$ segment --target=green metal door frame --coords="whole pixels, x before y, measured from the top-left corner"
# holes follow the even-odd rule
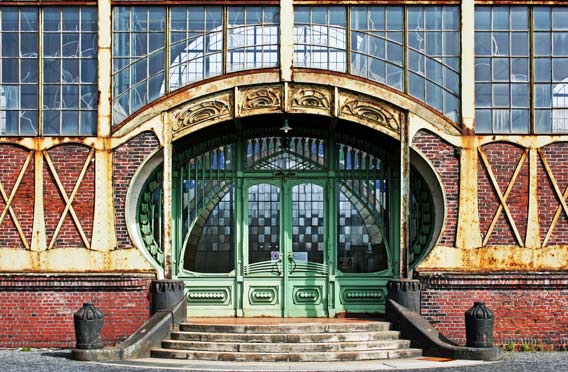
[[[383,312],[386,293],[386,281],[398,275],[399,261],[400,182],[398,157],[394,150],[379,141],[370,141],[365,134],[358,135],[337,131],[333,125],[315,130],[294,124],[294,136],[281,134],[276,127],[257,127],[247,132],[238,124],[234,132],[226,131],[189,138],[187,143],[175,143],[173,185],[174,201],[172,213],[174,233],[173,278],[186,281],[190,315],[205,316],[247,316],[252,280],[244,271],[248,262],[248,195],[248,188],[253,184],[266,183],[279,187],[281,195],[280,226],[281,275],[266,275],[267,285],[260,278],[257,284],[260,289],[278,286],[282,289],[278,303],[274,303],[268,289],[260,294],[270,306],[260,306],[257,315],[288,316],[334,316],[343,312]],[[324,188],[324,238],[323,269],[316,273],[291,271],[288,256],[292,251],[292,188],[303,183],[315,184]],[[190,236],[196,225],[202,230],[220,199],[227,190],[231,190],[234,206],[231,217],[231,250],[222,254],[230,256],[231,266],[224,272],[209,272],[191,271],[184,259]],[[385,252],[385,265],[374,271],[346,271],[338,255],[340,243],[339,202],[340,196],[354,204],[353,210],[360,214],[377,214],[362,225],[378,227]],[[139,227],[150,255],[159,262],[160,255],[159,238],[148,221],[159,220],[152,217],[159,208],[152,208],[153,199],[139,198]],[[268,169],[262,168],[272,160],[267,156],[280,146],[298,158],[296,162],[308,164],[297,169]],[[414,257],[423,258],[425,252],[422,248],[431,237],[431,229],[423,228],[419,230],[420,240],[413,245]],[[432,199],[421,197],[419,208],[424,218],[418,219],[426,224],[433,219],[429,207]],[[158,186],[153,175],[143,188],[144,195],[155,194]],[[254,152],[256,146],[266,146],[259,154],[269,154],[252,163],[250,157],[251,145]],[[317,304],[307,302],[315,296],[313,288],[320,290]],[[367,252],[360,252],[360,259],[368,256]],[[424,192],[424,182],[417,182],[422,185],[420,193]],[[299,298],[295,293],[304,290]],[[267,308],[270,314],[262,314]],[[349,255],[358,253],[350,250]]]

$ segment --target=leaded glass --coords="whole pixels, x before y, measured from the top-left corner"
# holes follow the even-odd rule
[[[246,163],[247,168],[258,170],[298,170],[323,169],[325,162],[325,144],[324,140],[314,138],[298,137],[264,137],[260,138],[248,139],[246,147],[247,150]]]
[[[292,252],[296,253],[294,261],[324,263],[325,245],[324,231],[325,227],[324,220],[325,216],[324,201],[324,187],[311,183],[303,183],[292,187],[291,201],[292,205]]]
[[[271,184],[262,183],[253,185],[248,188],[248,219],[247,223],[248,229],[248,264],[266,261],[271,261],[271,252],[280,252],[280,188]]]
[[[371,210],[361,201],[357,197],[347,183],[339,183],[337,240],[337,265],[339,270],[344,273],[369,273],[381,271],[388,267],[388,257],[386,251],[386,246],[381,229],[377,223],[376,218],[376,214]]]
[[[199,218],[200,222],[205,221],[204,225],[201,223],[196,223],[188,240],[184,258],[184,269],[194,272],[205,273],[227,273],[234,270],[234,225],[235,195],[234,186],[231,186],[227,192],[220,198],[210,198],[208,202],[215,206],[213,208],[207,207],[203,209]]]

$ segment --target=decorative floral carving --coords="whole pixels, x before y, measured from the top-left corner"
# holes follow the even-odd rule
[[[173,131],[176,132],[186,128],[212,120],[216,122],[228,119],[232,116],[230,99],[223,100],[222,97],[202,101],[192,104],[174,115],[175,123],[173,127]]]
[[[357,99],[349,99],[341,108],[341,114],[358,118],[371,123],[385,127],[395,131],[400,131],[401,119],[399,112],[386,105],[381,105],[366,99],[355,98]]]
[[[303,89],[300,89],[294,93],[291,102],[291,106],[294,108],[309,108],[324,109],[329,110],[330,106],[330,101],[328,97],[323,93],[315,89],[307,88]]]
[[[264,88],[260,89],[256,89],[249,92],[245,93],[242,105],[242,110],[247,111],[261,109],[280,109],[281,105],[281,92],[280,88]]]

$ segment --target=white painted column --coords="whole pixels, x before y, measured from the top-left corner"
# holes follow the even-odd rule
[[[99,96],[97,131],[100,145],[95,151],[95,194],[93,230],[91,249],[101,251],[109,251],[115,249],[117,245],[114,215],[115,217],[113,194],[112,171],[112,153],[110,142],[106,138],[111,136],[111,73],[111,39],[112,35],[111,16],[111,0],[100,0],[98,4],[98,85]]]
[[[162,208],[163,230],[162,247],[164,258],[164,275],[165,279],[172,279],[172,264],[173,242],[173,192],[172,188],[173,184],[173,150],[171,130],[171,126],[168,122],[169,115],[162,113],[162,118],[164,131],[163,168],[163,210]]]
[[[538,192],[538,167],[539,157],[537,148],[531,147],[529,150],[529,189],[528,204],[527,227],[525,239],[525,247],[530,248],[541,248],[539,213]]]
[[[464,129],[464,133],[473,133],[475,126],[475,53],[474,35],[475,29],[474,4],[474,0],[462,0],[461,7],[461,100],[462,122]]]
[[[280,41],[280,76],[282,81],[291,81],[292,75],[294,48],[294,9],[292,0],[280,0],[280,27],[279,31]]]
[[[461,103],[463,134],[462,141],[462,148],[459,156],[460,166],[459,205],[456,240],[455,245],[459,248],[476,248],[482,246],[479,221],[478,196],[478,160],[477,145],[474,134],[475,130],[475,50],[474,39],[475,25],[474,0],[462,0],[461,9]]]
[[[34,213],[32,231],[32,237],[30,247],[31,250],[37,252],[47,250],[47,244],[44,213],[43,182],[43,169],[44,165],[43,160],[43,152],[36,150],[34,153]]]

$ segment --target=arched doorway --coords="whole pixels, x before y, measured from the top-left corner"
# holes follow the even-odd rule
[[[262,115],[210,127],[174,142],[174,269],[174,276],[186,282],[189,315],[197,316],[237,316],[316,317],[335,316],[340,313],[384,313],[386,281],[398,275],[399,199],[399,144],[392,138],[366,127],[349,122],[310,115]],[[414,170],[411,177],[413,187],[411,228],[412,264],[423,258],[436,234],[434,226],[434,202],[424,178]],[[159,169],[148,181],[139,215],[147,224],[146,231],[153,230],[150,225],[159,225]],[[160,233],[147,235],[159,250]],[[285,133],[279,129],[285,121],[292,127],[292,131]]]

